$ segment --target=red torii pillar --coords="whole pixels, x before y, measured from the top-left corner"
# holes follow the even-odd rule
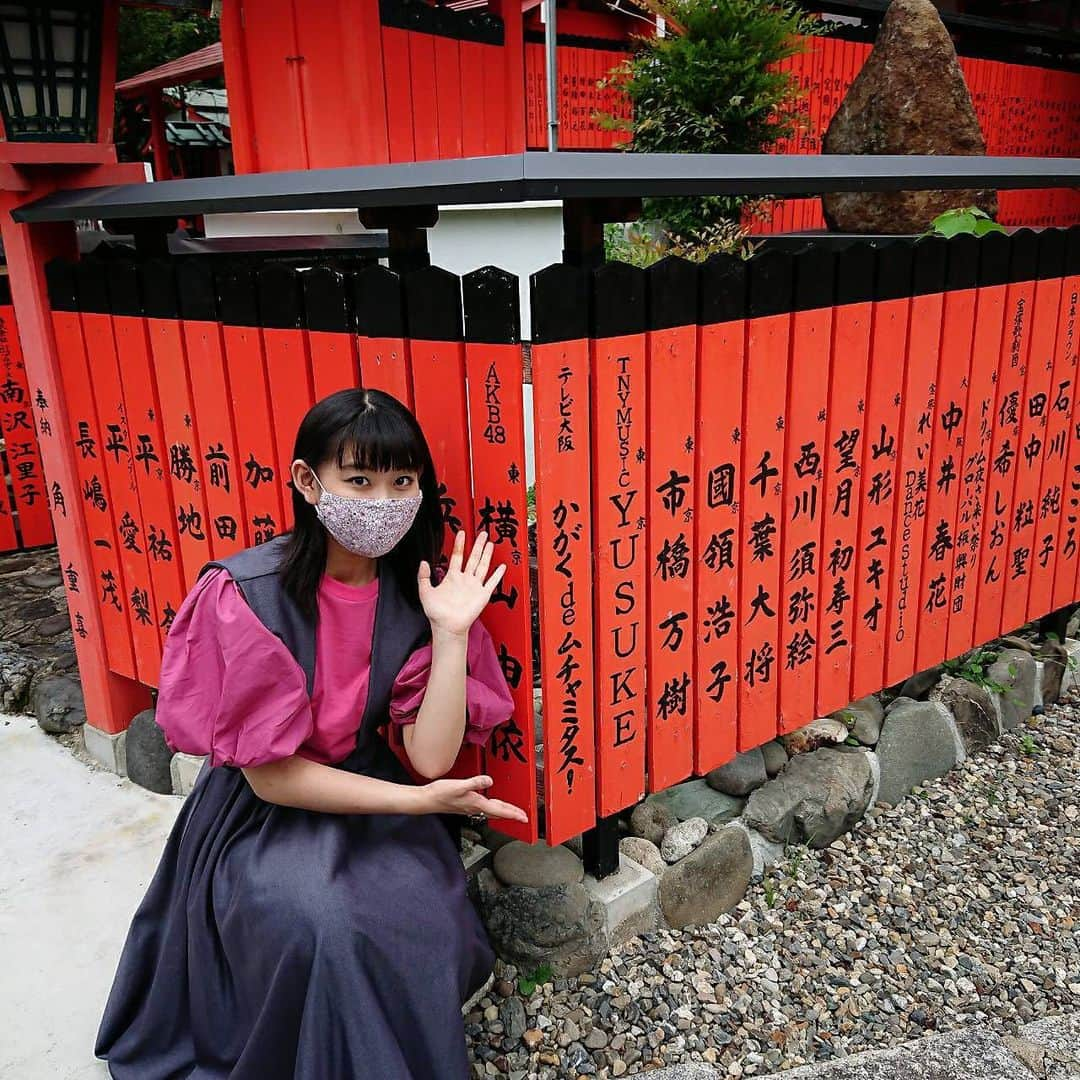
[[[63,361],[56,348],[44,273],[45,263],[57,256],[73,257],[76,253],[75,231],[71,225],[21,225],[12,220],[13,209],[58,190],[138,182],[145,179],[142,163],[118,164],[113,139],[113,90],[116,59],[118,0],[107,0],[104,6],[96,142],[0,141],[0,227],[49,498],[74,632],[74,642],[86,708],[88,750],[118,772],[121,764],[112,736],[126,729],[134,715],[151,704],[149,688],[109,670],[106,654],[87,533],[76,476],[73,441],[62,379]]]

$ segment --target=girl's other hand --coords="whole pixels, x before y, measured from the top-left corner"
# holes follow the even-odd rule
[[[523,809],[502,800],[488,798],[480,793],[492,784],[492,778],[486,774],[465,779],[439,779],[422,786],[430,813],[486,814],[488,818],[502,818],[528,823],[528,815]]]
[[[460,530],[456,535],[446,574],[437,585],[432,583],[430,565],[425,561],[421,562],[418,574],[419,597],[424,611],[435,633],[466,636],[472,624],[484,609],[506,570],[505,564],[501,564],[487,576],[495,546],[484,530],[479,533],[467,562],[464,561],[465,534]]]

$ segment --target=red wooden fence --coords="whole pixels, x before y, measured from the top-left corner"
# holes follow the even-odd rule
[[[3,450],[0,469],[0,552],[33,547],[53,543],[54,535],[49,510],[51,499],[44,477],[32,409],[32,401],[8,281],[6,276],[0,276],[0,434]],[[63,513],[66,508],[62,500],[56,506],[56,512]]]
[[[446,520],[489,529],[509,570],[485,616],[515,698],[516,715],[483,749],[467,747],[454,773],[492,772],[498,793],[530,810],[529,826],[506,826],[512,835],[558,843],[632,803],[849,702],[1077,599],[1080,415],[1076,400],[1080,226],[1067,230],[925,240],[690,264],[670,259],[645,271],[611,264],[595,272],[552,266],[532,278],[537,597],[531,594],[518,281],[493,267],[459,278],[435,267],[411,273],[171,260],[52,263],[48,276],[81,491],[54,494],[88,529],[110,668],[152,685],[163,633],[201,561],[289,527],[285,475],[297,419],[313,398],[344,385],[385,385],[411,403],[427,432],[441,473]],[[544,820],[538,818],[531,610],[539,606]]]

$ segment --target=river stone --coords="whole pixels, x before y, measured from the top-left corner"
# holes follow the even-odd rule
[[[972,753],[984,748],[997,740],[1000,734],[997,710],[990,692],[987,688],[958,677],[946,676],[931,694],[931,701],[940,701],[952,714],[967,753]]]
[[[955,766],[959,758],[955,728],[948,712],[938,703],[912,701],[894,704],[887,713],[876,749],[881,771],[881,780],[878,799],[893,806],[912,789],[930,778],[942,775]]]
[[[850,733],[846,724],[834,718],[826,717],[815,719],[809,724],[793,732],[783,735],[780,740],[790,757],[807,753],[821,747],[843,743]]]
[[[931,0],[893,0],[883,17],[875,44],[828,126],[822,145],[822,154],[921,154],[942,156],[985,155],[986,145],[950,36]],[[976,205],[995,218],[999,209],[995,190],[964,190],[936,191],[834,192],[822,195],[822,208],[828,228],[835,232],[885,234],[918,233],[929,229],[933,219],[948,209]]]
[[[709,836],[693,851],[666,871],[660,882],[660,902],[664,916],[671,927],[677,929],[690,925],[709,923],[736,906],[744,896],[753,872],[753,860],[748,837],[743,829],[725,828]]]
[[[127,732],[125,744],[126,767],[128,778],[146,789],[163,794],[172,794],[171,760],[174,752],[168,747],[161,729],[156,722],[153,708],[138,713],[132,720]]]
[[[583,882],[584,870],[581,859],[565,846],[549,846],[544,843],[529,844],[522,841],[511,841],[494,853],[493,868],[499,881],[504,885],[538,888],[548,886],[575,884]]]
[[[764,744],[761,748],[766,772],[769,778],[776,776],[785,766],[788,760],[788,755],[782,744],[777,739]]]
[[[896,700],[891,705],[895,705],[901,698],[909,698],[917,701],[926,699],[930,691],[938,682],[946,670],[942,664],[914,674],[907,679],[901,686]]]
[[[1044,705],[1056,703],[1060,697],[1064,675],[1069,663],[1069,653],[1060,641],[1047,640],[1042,643],[1037,656],[1043,663],[1041,683],[1041,699]]]
[[[734,819],[742,810],[744,801],[711,788],[705,778],[700,778],[678,784],[649,796],[648,801],[668,808],[679,822],[698,817],[702,818],[710,825],[720,825]]]
[[[988,679],[1006,688],[999,698],[1002,712],[1002,729],[1007,731],[1016,727],[1031,715],[1035,692],[1036,662],[1028,652],[1017,649],[1006,649],[998,654],[997,660],[989,667]]]
[[[751,795],[741,821],[775,843],[805,842],[816,848],[823,848],[852,827],[863,815],[873,794],[874,778],[867,751],[847,752],[833,748],[821,748],[792,759],[783,772]]]
[[[703,818],[695,817],[679,823],[667,831],[660,847],[660,852],[665,862],[672,864],[685,857],[699,845],[708,833],[708,823]]]
[[[710,771],[705,778],[708,785],[715,790],[730,796],[747,796],[755,789],[765,783],[768,778],[762,748],[758,747],[750,751],[738,754],[730,761]]]
[[[659,802],[654,795],[648,797],[634,808],[631,817],[630,826],[632,835],[647,839],[658,847],[662,843],[664,835],[673,825],[677,824],[678,819],[669,805]]]
[[[873,695],[869,695],[852,703],[843,709],[830,715],[844,723],[849,727],[850,734],[865,746],[873,747],[877,743],[884,717],[884,709],[879,699]]]
[[[667,868],[667,864],[661,855],[659,848],[650,841],[640,837],[629,836],[621,838],[619,845],[621,852],[659,878],[663,875]]]
[[[43,678],[34,686],[30,696],[30,708],[42,729],[51,734],[66,734],[75,731],[87,721],[81,685],[76,678],[66,675],[51,675]]]
[[[21,651],[17,645],[3,641],[0,645],[0,711],[7,713],[21,713],[25,710],[31,690],[31,683],[38,669],[38,663],[33,657]]]
[[[583,885],[574,883],[537,888],[501,885],[493,872],[485,868],[478,875],[477,905],[496,953],[506,962],[522,970],[531,971],[541,964],[548,964],[556,975],[566,977],[578,975],[597,964],[607,951],[606,919],[603,905],[589,896]]]

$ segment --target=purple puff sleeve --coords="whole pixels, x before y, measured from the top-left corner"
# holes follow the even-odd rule
[[[513,701],[490,635],[478,619],[470,628],[466,656],[466,725],[463,742],[484,746],[494,729],[507,721],[513,713]],[[427,644],[413,652],[402,668],[393,686],[390,708],[390,721],[402,725],[414,722],[424,696],[431,666],[431,645]]]
[[[304,673],[283,643],[259,621],[226,571],[216,568],[200,577],[179,608],[165,641],[155,717],[171,749],[198,755],[209,755],[211,765],[253,766],[291,756],[312,732],[313,720]]]

